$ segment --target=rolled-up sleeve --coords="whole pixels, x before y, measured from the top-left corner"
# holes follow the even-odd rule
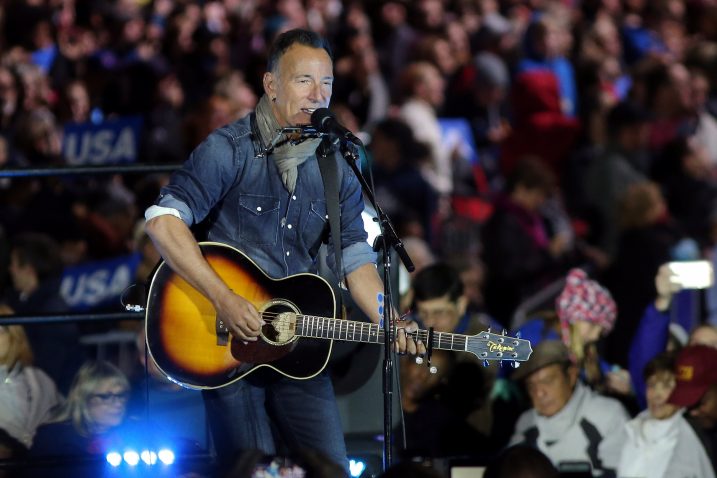
[[[232,186],[240,172],[241,166],[235,147],[235,137],[223,130],[218,130],[213,133],[191,153],[189,158],[180,169],[173,174],[169,183],[161,189],[160,196],[155,205],[175,209],[179,212],[182,220],[189,225],[201,222]]]
[[[342,232],[341,236],[343,269],[346,276],[364,264],[376,262],[376,254],[367,242],[368,235],[364,227],[363,219],[361,215],[364,209],[364,203],[359,181],[345,162],[341,161],[342,173],[342,179],[340,195]],[[328,259],[330,266],[335,269],[333,262],[333,244],[330,240]]]

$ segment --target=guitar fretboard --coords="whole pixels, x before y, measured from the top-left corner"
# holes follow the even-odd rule
[[[340,340],[345,341],[384,344],[384,329],[378,324],[304,315],[297,317],[296,335],[308,337]],[[468,335],[433,331],[433,348],[446,350],[461,351],[468,351]],[[419,330],[411,334],[425,343],[428,339],[428,330]]]

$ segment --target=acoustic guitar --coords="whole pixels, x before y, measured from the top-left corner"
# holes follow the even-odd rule
[[[257,309],[265,323],[257,341],[245,343],[232,337],[208,300],[163,262],[158,265],[152,277],[146,311],[146,340],[150,355],[162,373],[170,380],[190,389],[211,389],[228,385],[263,367],[295,379],[308,379],[320,373],[327,365],[334,340],[384,344],[384,329],[379,324],[338,319],[334,291],[322,277],[307,273],[276,279],[269,277],[246,255],[233,247],[220,243],[202,242],[199,247],[208,263],[233,291],[252,303]],[[459,334],[418,330],[414,335],[433,349],[457,351],[472,353],[482,360],[506,360],[516,362],[527,360],[532,352],[529,341],[486,332],[470,336]]]

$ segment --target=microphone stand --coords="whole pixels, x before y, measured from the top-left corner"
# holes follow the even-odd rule
[[[336,139],[340,144],[340,151],[358,179],[365,195],[377,213],[379,225],[381,233],[374,245],[374,251],[383,250],[384,305],[382,318],[384,337],[383,384],[384,410],[384,428],[383,443],[384,447],[383,464],[384,471],[392,465],[392,418],[393,382],[394,366],[392,348],[395,331],[391,292],[391,287],[389,286],[391,261],[389,248],[393,248],[408,271],[412,272],[415,267],[396,232],[390,220],[377,203],[372,191],[357,165],[358,158],[355,145],[345,140]]]

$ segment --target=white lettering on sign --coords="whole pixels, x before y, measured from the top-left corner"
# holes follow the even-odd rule
[[[100,269],[77,275],[73,275],[65,276],[62,281],[60,290],[61,294],[70,307],[83,306],[93,306],[99,304],[112,297],[118,296],[130,285],[131,275],[131,268],[127,265],[122,265],[114,269]]]
[[[101,164],[135,160],[137,156],[137,142],[132,127],[126,126],[117,131],[110,129],[92,131],[72,132],[67,133],[64,140],[64,157],[68,164]]]

